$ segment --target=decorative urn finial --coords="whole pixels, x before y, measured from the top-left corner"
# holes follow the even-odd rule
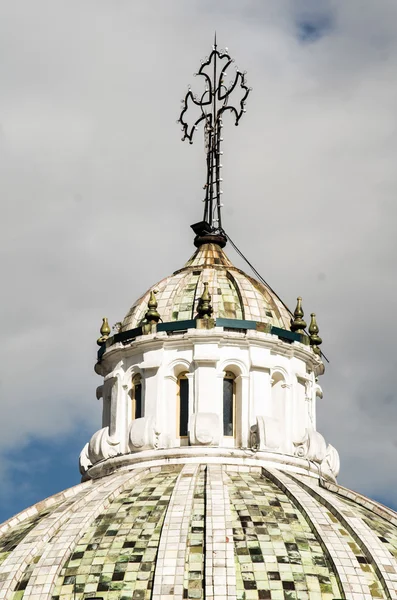
[[[321,351],[319,347],[322,343],[322,338],[318,335],[319,331],[319,328],[317,324],[316,317],[315,313],[311,313],[311,322],[309,328],[310,340],[310,344],[313,348],[313,352],[320,356],[321,356]]]
[[[304,312],[302,306],[302,297],[297,297],[297,304],[295,309],[293,318],[291,318],[291,331],[298,333],[304,333],[304,330],[307,326],[307,324],[303,318],[304,316]]]
[[[160,319],[160,315],[157,310],[157,308],[158,304],[156,299],[154,290],[151,290],[149,297],[148,304],[148,310],[145,315],[145,317],[148,323],[158,323]]]
[[[211,296],[208,289],[208,282],[204,282],[204,289],[202,294],[198,302],[197,310],[198,314],[198,318],[205,319],[209,319],[213,313],[213,309],[211,305]]]
[[[100,329],[101,336],[97,339],[97,344],[101,346],[101,345],[105,344],[105,343],[109,336],[111,331],[108,321],[108,320],[105,316],[102,320],[102,325]]]

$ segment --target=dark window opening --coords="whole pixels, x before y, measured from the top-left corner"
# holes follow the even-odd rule
[[[142,385],[143,384],[139,383],[135,385],[135,419],[137,419],[143,417],[142,402]]]
[[[223,381],[223,436],[234,437],[234,415],[235,385],[234,378],[230,376],[226,376]]]
[[[132,419],[143,418],[144,414],[143,394],[141,377],[140,375],[136,375],[133,380],[132,385],[131,393],[132,405]]]
[[[184,376],[179,377],[179,437],[186,437],[188,434],[189,404],[189,392],[188,379]]]

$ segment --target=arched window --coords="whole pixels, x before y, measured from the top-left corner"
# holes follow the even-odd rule
[[[235,418],[236,390],[235,375],[230,372],[226,372],[223,381],[223,435],[229,437],[235,437]]]
[[[177,429],[179,437],[187,437],[188,433],[189,407],[189,381],[186,375],[186,372],[179,374],[177,382],[178,406],[178,417]]]
[[[132,419],[136,419],[140,418],[144,416],[143,404],[142,383],[141,375],[138,374],[133,377],[132,384],[131,394],[132,404]]]

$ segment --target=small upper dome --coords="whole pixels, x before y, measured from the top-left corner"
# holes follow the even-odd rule
[[[164,322],[189,320],[197,315],[197,303],[204,289],[204,283],[208,281],[214,318],[221,318],[250,320],[269,324],[289,331],[291,315],[278,298],[267,286],[259,282],[234,266],[218,244],[209,243],[201,245],[183,268],[174,272],[174,274],[161,280],[151,288],[157,291],[158,312]],[[137,300],[128,312],[122,324],[123,331],[135,328],[141,324],[146,313],[150,289]]]

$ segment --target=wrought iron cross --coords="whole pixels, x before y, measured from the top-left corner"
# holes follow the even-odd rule
[[[202,62],[199,71],[194,75],[204,77],[205,89],[201,95],[195,95],[189,86],[188,92],[182,102],[182,109],[179,122],[182,126],[183,135],[182,140],[188,139],[193,144],[193,136],[198,127],[199,123],[204,122],[205,147],[207,158],[207,177],[205,186],[204,211],[203,223],[201,224],[209,234],[222,233],[221,210],[222,206],[221,199],[222,192],[221,187],[221,157],[223,153],[221,149],[223,118],[223,114],[227,111],[231,112],[235,118],[236,127],[245,111],[245,103],[250,90],[246,84],[245,73],[236,69],[235,75],[227,81],[227,69],[231,68],[234,61],[230,56],[227,49],[218,51],[215,34],[213,49],[210,55]],[[191,106],[199,110],[198,118],[190,125],[185,119],[185,115]],[[241,92],[236,106],[229,104],[231,96],[237,97],[237,91]]]

